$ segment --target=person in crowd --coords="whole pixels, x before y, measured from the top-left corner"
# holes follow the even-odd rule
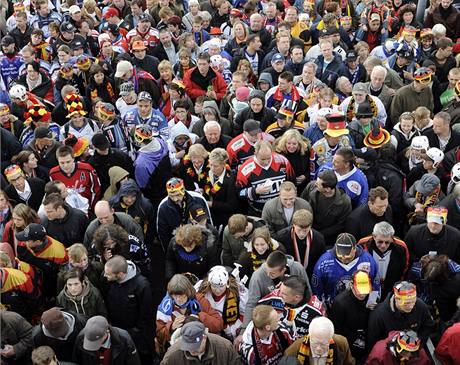
[[[441,361],[447,362],[450,361],[454,363],[460,360],[458,348],[458,343],[459,319],[460,311],[459,308],[447,325],[449,326],[443,334],[435,350],[435,354],[437,358]]]
[[[19,314],[8,310],[2,309],[0,313],[1,332],[3,347],[0,354],[5,365],[15,364],[20,365],[27,364],[33,348],[32,335],[32,325],[23,317]]]
[[[195,316],[206,326],[211,333],[220,333],[223,328],[223,319],[217,310],[213,309],[209,302],[202,293],[196,291],[188,277],[182,274],[175,274],[168,283],[166,295],[160,303],[156,316],[156,341],[160,348],[161,352],[165,352],[173,338],[177,338],[181,328],[184,326],[187,318]]]
[[[366,205],[362,205],[351,212],[346,221],[346,231],[354,236],[358,240],[368,235],[372,232],[372,228],[379,222],[385,221],[391,224],[393,223],[393,218],[392,209],[389,203],[389,194],[383,187],[377,186],[369,191],[368,201]]]
[[[290,225],[291,225],[293,216],[297,210],[305,209],[311,212],[312,210],[310,204],[301,198],[297,197],[297,189],[294,183],[290,181],[284,181],[279,188],[279,196],[271,199],[265,203],[262,212],[262,218],[267,224],[272,235],[276,235],[280,231]]]
[[[433,118],[433,128],[430,130],[424,131],[424,135],[428,137],[430,147],[435,147],[446,153],[454,148],[459,145],[460,141],[460,133],[452,129],[450,122],[451,122],[451,117],[448,113],[444,112],[438,112]]]
[[[44,181],[48,181],[48,169],[43,166],[38,164],[38,160],[35,155],[31,150],[23,150],[17,155],[12,158],[12,163],[17,164],[23,171],[27,179],[28,178],[38,178]]]

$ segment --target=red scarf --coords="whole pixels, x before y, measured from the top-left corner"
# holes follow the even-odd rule
[[[301,97],[296,87],[294,86],[292,86],[291,94],[292,100],[292,101],[296,102],[300,100],[301,98]],[[278,87],[275,92],[273,96],[273,99],[281,102],[284,100],[284,96],[283,94]]]

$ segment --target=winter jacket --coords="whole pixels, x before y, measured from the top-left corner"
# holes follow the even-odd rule
[[[175,237],[172,238],[167,250],[165,260],[165,276],[167,282],[176,274],[183,273],[192,273],[201,279],[205,277],[208,271],[214,266],[219,264],[219,256],[217,243],[210,231],[206,230],[203,234],[201,245],[196,247],[190,252],[185,251],[183,247],[176,242]]]
[[[138,352],[132,338],[128,332],[118,327],[109,326],[110,336],[110,347],[111,351],[110,356],[110,365],[141,365]],[[83,329],[77,337],[75,343],[73,354],[73,361],[74,361],[81,365],[92,365],[97,364],[100,360],[96,351],[88,351],[83,348],[85,330]]]
[[[434,110],[434,101],[432,92],[430,88],[426,88],[420,92],[415,91],[413,84],[414,83],[404,86],[397,90],[393,98],[391,106],[391,111],[390,113],[392,122],[398,121],[401,114],[406,111],[414,111],[417,107],[421,106],[425,106],[430,110]]]
[[[38,211],[44,196],[44,191],[45,183],[43,180],[36,178],[29,178],[25,179],[30,186],[31,194],[26,201],[20,197],[13,185],[9,184],[5,189],[6,194],[12,202],[13,205],[16,205],[20,203],[23,203],[29,206],[36,211]]]
[[[447,208],[448,210],[447,221],[447,225],[451,226],[459,230],[460,230],[460,208],[455,198],[451,193],[438,204],[440,205]]]
[[[201,194],[191,191],[186,191],[185,198],[185,211],[181,213],[180,207],[176,204],[167,196],[161,201],[158,207],[157,219],[156,224],[158,236],[163,247],[166,250],[173,235],[173,231],[182,224],[188,223],[189,214],[188,211],[192,205],[201,206],[206,212],[208,217],[211,217],[208,205],[206,201]]]
[[[371,234],[374,226],[376,224],[383,221],[393,224],[393,217],[392,210],[391,206],[388,206],[383,216],[377,216],[370,211],[368,204],[364,204],[353,210],[348,217],[345,225],[346,229],[346,232],[350,233],[358,240],[366,236]]]
[[[420,135],[420,132],[414,128],[411,130],[408,136],[402,132],[402,131],[400,127],[400,122],[399,122],[393,127],[393,131],[391,133],[391,142],[395,147],[398,155],[400,153],[409,147],[410,147],[412,139],[415,137]]]
[[[446,9],[442,9],[442,6],[439,4],[432,12],[428,12],[424,23],[425,27],[432,28],[436,24],[442,24],[447,28],[446,36],[451,39],[457,39],[460,35],[460,14],[458,10],[452,4]]]
[[[372,286],[373,291],[379,292],[381,285],[378,273],[378,267],[372,256],[361,248],[357,247],[354,260],[352,265],[342,265],[336,256],[336,252],[334,248],[327,251],[320,257],[315,266],[312,278],[312,289],[314,294],[322,301],[330,305],[338,294],[346,289],[348,281],[350,281],[354,272],[360,268],[368,271]]]
[[[181,159],[176,157],[176,153],[182,150],[188,151],[189,146],[194,143],[195,143],[198,138],[196,134],[190,132],[188,128],[182,123],[178,123],[170,128],[170,137],[167,142],[168,147],[169,151],[169,155],[170,161],[172,168],[176,168],[179,164]],[[180,136],[187,136],[190,140],[186,142],[181,146],[178,146],[176,142],[176,138]]]
[[[4,310],[6,311],[0,311],[0,323],[2,343],[12,345],[16,354],[11,358],[2,357],[2,363],[6,365],[24,365],[29,363],[30,355],[33,348],[32,335],[32,327],[30,323],[19,314],[14,312]]]
[[[394,284],[403,279],[408,271],[409,267],[409,251],[405,242],[397,238],[393,238],[393,243],[389,246],[387,250],[391,250],[388,267],[386,273],[386,277],[381,279],[382,286],[381,291],[381,297],[386,297],[387,294],[392,291]],[[373,257],[378,265],[378,261],[381,256],[376,252],[380,252],[376,247],[372,234],[359,240],[358,244]]]
[[[346,219],[352,210],[350,197],[341,189],[336,187],[336,192],[332,200],[327,198],[318,191],[314,182],[310,182],[300,196],[310,203],[313,211],[313,228],[322,233],[325,239],[326,245],[333,245],[338,234],[344,232]]]
[[[380,99],[384,106],[386,111],[389,111],[390,109],[391,102],[393,97],[394,96],[390,95],[390,90],[389,92],[390,87],[384,84],[378,95],[376,95],[371,88],[371,84],[372,83],[369,82],[365,83],[365,84],[369,91],[369,94],[373,96],[377,97]]]
[[[327,66],[323,71],[324,65],[324,56],[320,55],[315,62],[318,66],[316,73],[316,77],[330,88],[335,89],[336,82],[339,77],[345,76],[346,72],[346,67],[342,61],[341,57],[337,55],[334,58]]]
[[[186,312],[186,316],[193,314],[197,315],[200,320],[208,329],[212,333],[219,334],[223,327],[223,319],[219,312],[212,308],[208,300],[201,293],[197,293],[195,298],[189,298],[189,300],[195,300],[198,305],[195,309],[197,313],[192,313],[188,308]],[[162,305],[165,301],[166,298],[164,298],[158,309],[156,316],[156,339],[162,346],[166,346],[174,332],[172,325],[176,317],[177,311],[173,310],[171,314],[165,313],[162,309]],[[174,303],[173,303],[173,309],[177,308]]]
[[[87,216],[80,210],[69,206],[65,203],[64,207],[66,214],[64,218],[60,219],[56,219],[51,221],[46,217],[42,220],[41,224],[45,227],[48,235],[54,238],[68,247],[75,243],[81,243],[83,239],[86,229],[89,223]]]
[[[234,136],[241,134],[243,131],[243,125],[245,121],[249,119],[253,119],[259,121],[261,129],[265,131],[268,126],[276,121],[276,112],[272,109],[268,108],[264,106],[262,110],[258,113],[254,113],[254,111],[249,107],[246,108],[240,111],[236,116],[233,123],[233,130]]]
[[[394,215],[396,217],[400,216],[399,214],[403,208],[403,195],[405,187],[405,174],[401,171],[397,165],[389,161],[379,160],[376,166],[376,185],[384,187],[387,191],[389,196],[388,199]]]
[[[420,258],[432,251],[436,251],[438,255],[444,254],[457,263],[460,263],[460,245],[457,244],[460,240],[460,231],[453,227],[448,225],[444,226],[440,233],[437,235],[432,234],[428,229],[427,224],[420,224],[411,227],[408,232],[404,240],[406,243],[411,256],[411,263],[419,261]]]
[[[61,338],[53,337],[41,323],[35,326],[32,331],[33,349],[42,346],[48,346],[52,348],[60,361],[72,361],[72,354],[76,338],[85,325],[86,321],[85,317],[77,313],[61,310],[69,329],[66,335]]]
[[[89,83],[86,89],[86,96],[94,103],[97,98],[100,98],[104,102],[112,104],[115,104],[116,100],[115,88],[114,81],[105,76],[102,84],[100,85],[95,82],[94,76],[90,76]]]
[[[459,133],[452,129],[450,138],[448,142],[443,151],[445,153],[446,153],[452,150],[460,145],[460,133]],[[424,132],[423,135],[427,136],[428,138],[430,147],[433,147],[440,148],[440,144],[439,139],[432,129]]]
[[[390,331],[395,330],[402,330],[411,329],[417,333],[424,343],[434,330],[435,326],[433,319],[426,304],[421,299],[417,299],[416,303],[411,312],[407,313],[401,312],[395,307],[393,294],[391,292],[382,303],[380,303],[370,314],[368,326],[368,349],[373,348],[376,342],[385,338]]]
[[[435,350],[435,355],[443,364],[448,365],[454,365],[460,363],[460,323],[457,322],[447,329],[442,336]]]
[[[267,224],[269,229],[272,236],[292,223],[292,216],[288,222],[285,214],[284,209],[282,205],[279,197],[271,199],[265,203],[262,212],[262,218]],[[296,197],[295,200],[292,214],[301,209],[305,209],[313,213],[311,205],[307,201],[302,198]]]
[[[86,268],[82,270],[84,275],[88,279],[90,283],[100,291],[102,290],[102,286],[104,267],[102,263],[98,261],[90,260]],[[57,284],[57,293],[61,292],[65,288],[65,284],[64,275],[73,267],[69,264],[68,264],[61,267],[61,271],[58,273]]]
[[[36,141],[34,137],[30,142],[25,148],[25,150],[29,150],[33,152],[37,159],[39,165],[45,167],[48,171],[53,167],[59,165],[56,157],[56,150],[62,145],[58,142],[53,140],[52,144],[42,151],[38,150],[36,146]]]
[[[97,288],[85,277],[83,284],[83,291],[78,296],[74,296],[68,292],[66,285],[58,295],[56,301],[57,305],[65,310],[69,310],[82,315],[89,319],[90,318],[97,315],[107,317],[107,312],[104,301],[101,294]]]
[[[2,147],[0,152],[1,156],[0,166],[2,171],[11,164],[11,160],[13,156],[18,154],[22,149],[22,147],[15,136],[11,132],[4,128],[0,126],[0,142]]]
[[[401,361],[396,357],[392,350],[388,348],[388,343],[392,340],[394,336],[398,334],[398,331],[391,331],[386,338],[379,341],[375,344],[365,363],[367,365],[400,365]],[[405,365],[429,365],[433,363],[428,356],[424,348],[422,348],[417,357],[404,362]]]
[[[238,65],[241,60],[249,60],[246,56],[247,48],[247,46],[241,48],[237,51],[232,54],[232,61],[230,67],[230,71],[234,73],[237,69]],[[264,68],[271,66],[269,61],[267,65],[264,62],[264,52],[261,50],[256,51],[256,52],[258,58],[257,63],[258,61],[258,67],[256,70],[252,70],[257,74],[260,74]],[[271,60],[271,57],[268,59]],[[272,57],[274,54],[273,52]]]
[[[42,78],[42,82],[34,88],[29,90],[27,82],[27,75],[25,74],[19,77],[17,83],[25,86],[28,91],[35,95],[52,103],[54,102],[53,89],[53,85],[51,80],[43,71],[39,71],[39,73]]]
[[[138,153],[138,155],[134,163],[135,171],[135,177],[136,181],[141,189],[144,189],[148,187],[150,182],[151,177],[156,169],[158,168],[163,158],[168,156],[168,149],[166,144],[163,140],[158,138],[154,138],[151,142],[146,145],[141,147]]]
[[[205,96],[207,91],[208,87],[212,87],[213,91],[215,92],[217,97],[217,101],[221,100],[225,94],[227,86],[225,81],[220,73],[216,72],[210,67],[208,72],[206,76],[202,76],[197,67],[194,67],[185,73],[183,81],[186,87],[187,93],[190,98],[195,101],[197,97],[201,96]]]
[[[232,235],[229,230],[227,225],[223,231],[222,254],[222,263],[224,266],[233,267],[233,264],[237,261],[240,256],[241,252],[246,249],[249,244],[250,239],[253,232],[255,228],[259,228],[266,225],[264,221],[260,217],[247,216],[248,222],[253,225],[253,229],[245,236],[237,238]]]
[[[119,212],[114,212],[114,223],[119,225],[128,232],[128,234],[132,235],[142,241],[144,240],[144,236],[142,228],[132,217],[127,214]],[[101,224],[98,219],[94,219],[89,225],[85,233],[83,243],[88,249],[91,245],[94,234],[97,229]]]
[[[228,119],[221,117],[219,108],[215,100],[207,100],[203,102],[203,108],[210,108],[214,109],[217,115],[217,119],[216,121],[220,124],[221,128],[221,133],[227,135],[233,135],[232,126]],[[204,137],[204,126],[206,122],[203,116],[199,121],[194,124],[192,128],[192,132],[200,137]]]
[[[140,274],[140,272],[133,262],[128,261],[128,269],[125,278],[121,281],[109,282],[105,290],[104,297],[107,308],[109,321],[113,325],[124,329],[129,332],[140,354],[151,353],[153,344],[154,330],[152,296],[150,285],[146,278]]]
[[[104,200],[109,200],[116,194],[119,189],[120,183],[123,179],[128,178],[130,175],[129,171],[119,166],[111,166],[108,170],[109,185],[105,191],[103,197]]]

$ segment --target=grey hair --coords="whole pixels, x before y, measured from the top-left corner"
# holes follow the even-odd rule
[[[434,115],[434,118],[438,118],[443,120],[444,124],[450,124],[451,118],[450,114],[446,112],[441,111]]]
[[[374,56],[370,56],[364,61],[363,65],[366,67],[374,67],[378,65],[382,66],[382,62],[378,57]]]
[[[393,237],[395,233],[395,231],[392,225],[385,221],[383,221],[374,225],[373,231],[372,233],[374,236],[379,235],[386,237]]]
[[[314,334],[321,333],[325,333],[329,334],[332,339],[334,332],[334,326],[331,320],[326,317],[322,316],[320,317],[315,317],[310,323],[309,328],[309,332],[310,336],[314,337]]]
[[[387,69],[385,69],[387,68],[380,65],[377,65],[373,68],[372,73],[377,72],[382,72],[384,73],[384,77],[385,79],[388,73]]]
[[[308,67],[308,68],[312,68],[316,74],[317,68],[318,70],[318,65],[315,63],[311,61],[309,61],[304,64],[303,68]]]
[[[208,20],[209,22],[212,18],[211,14],[207,11],[200,11],[199,14],[203,20]]]
[[[445,34],[447,30],[446,27],[442,24],[435,24],[432,29],[433,34]]]
[[[341,76],[337,79],[336,84],[336,89],[340,89],[340,87],[339,87],[342,83],[343,82],[346,80],[349,81],[349,79],[348,78],[344,76]]]
[[[210,121],[206,122],[203,128],[204,132],[206,133],[209,128],[214,127],[218,127],[219,131],[220,132],[221,132],[221,128],[220,124],[216,121]]]
[[[209,160],[217,161],[223,163],[224,163],[229,159],[228,154],[226,150],[222,148],[216,148],[212,150],[209,156]]]

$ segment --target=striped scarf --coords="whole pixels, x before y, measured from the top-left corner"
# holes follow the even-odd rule
[[[310,340],[309,335],[308,335],[304,337],[304,338],[299,349],[299,351],[297,355],[297,360],[301,363],[299,364],[305,365],[309,364],[309,359],[311,351],[310,346]],[[336,345],[332,338],[330,341],[328,353],[326,361],[326,364],[329,365],[336,364],[336,357],[335,359],[334,355],[336,352]]]

